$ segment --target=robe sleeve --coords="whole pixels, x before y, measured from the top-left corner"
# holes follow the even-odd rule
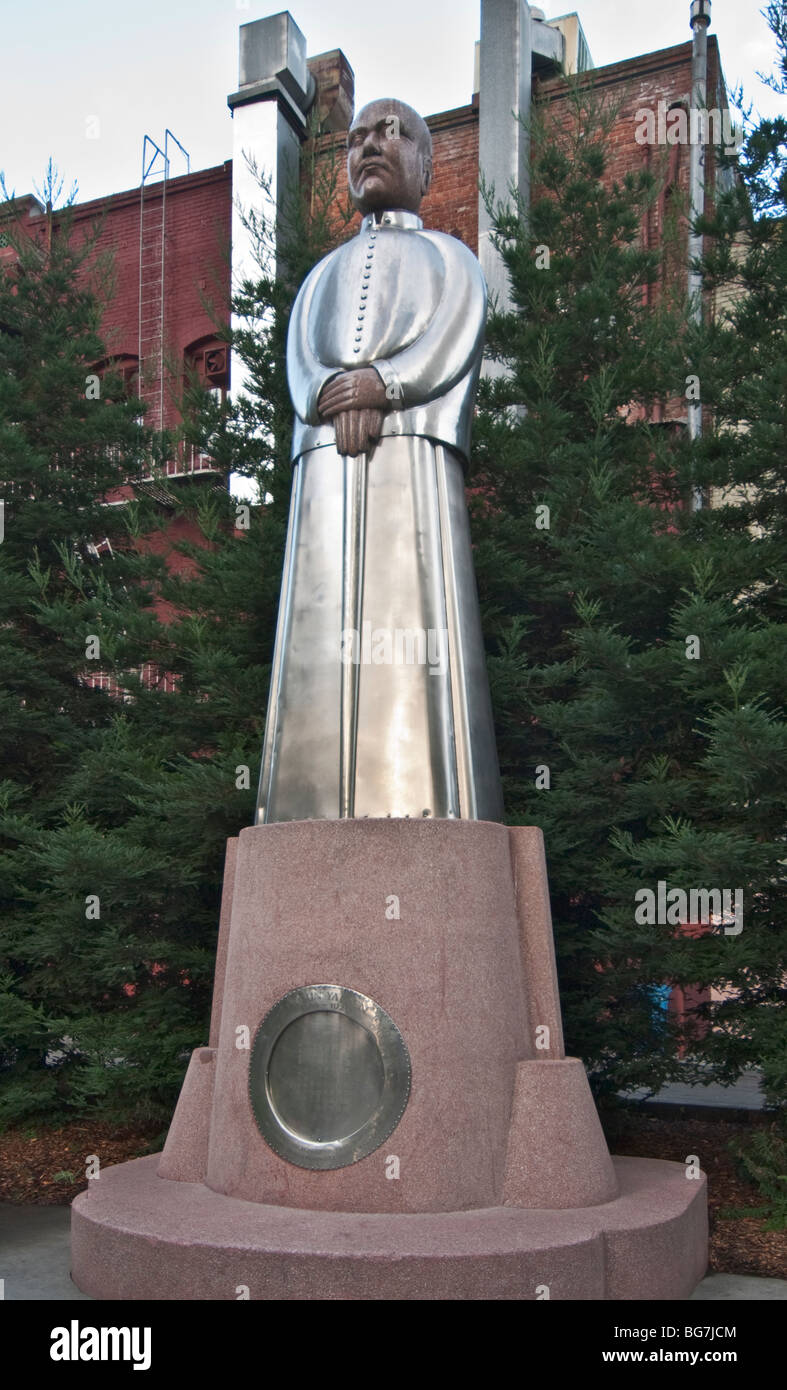
[[[315,356],[309,344],[308,327],[313,297],[330,257],[326,257],[310,272],[300,289],[292,309],[287,338],[287,378],[292,402],[297,415],[307,424],[315,426],[323,423],[317,411],[317,402],[321,391],[326,382],[341,373],[341,368],[325,365]]]
[[[427,403],[444,394],[471,371],[481,353],[486,323],[487,293],[483,273],[475,257],[458,239],[439,233],[426,233],[439,250],[444,264],[443,290],[437,308],[425,332],[410,346],[386,359],[378,359],[372,364],[384,382],[388,396],[399,410]]]

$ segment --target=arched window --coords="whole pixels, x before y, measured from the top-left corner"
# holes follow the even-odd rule
[[[184,350],[183,379],[183,418],[188,419],[190,405],[197,405],[193,395],[195,387],[210,394],[219,408],[223,407],[226,401],[230,383],[230,346],[214,335],[210,335],[197,340]],[[205,472],[217,472],[211,451],[211,445],[214,437],[212,433],[205,434],[200,427],[199,437],[189,438],[188,431],[178,467],[179,471],[186,473]]]
[[[228,344],[213,336],[198,340],[187,347],[184,354],[184,371],[187,387],[195,378],[199,385],[213,393],[220,400],[225,400],[230,383],[230,353]]]

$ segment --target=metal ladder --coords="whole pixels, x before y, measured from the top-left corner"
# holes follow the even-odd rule
[[[168,128],[163,149],[146,133],[143,142],[139,226],[139,304],[138,327],[139,396],[147,405],[144,423],[155,431],[163,430],[165,421],[165,304],[167,239],[166,226],[167,183],[170,175],[170,142],[177,146],[186,160],[186,172],[190,173],[190,158],[188,153]],[[144,195],[152,180],[162,175],[160,196]]]

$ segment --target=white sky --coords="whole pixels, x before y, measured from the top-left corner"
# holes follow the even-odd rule
[[[139,185],[143,134],[162,142],[167,125],[190,152],[192,169],[209,167],[231,157],[232,131],[226,96],[237,88],[238,25],[279,11],[275,0],[135,0],[34,0],[13,4],[5,0],[0,21],[3,55],[0,95],[0,165],[10,190],[23,195],[39,185],[50,154],[69,185],[77,181],[79,202]],[[479,34],[480,0],[291,0],[291,14],[306,36],[309,56],[341,47],[355,70],[358,105],[379,96],[398,96],[426,115],[468,103],[473,86],[473,45]],[[688,0],[541,0],[547,19],[577,9],[597,66],[687,41],[690,37]],[[741,80],[755,108],[772,113],[784,105],[757,80],[756,69],[771,71],[775,46],[761,12],[766,0],[713,0],[711,32],[716,32],[729,89]]]

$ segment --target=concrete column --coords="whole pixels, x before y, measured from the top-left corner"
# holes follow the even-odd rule
[[[307,115],[315,95],[315,82],[307,67],[305,37],[287,11],[240,26],[239,89],[227,98],[233,117],[233,140],[232,285],[234,291],[244,279],[275,273],[279,215],[298,179],[300,148],[307,128]],[[251,211],[268,223],[273,235],[260,264],[255,236],[244,224],[244,215]],[[231,383],[233,398],[246,390],[246,372],[238,359],[233,357]],[[234,477],[231,488],[235,495],[248,495],[251,491],[246,481]],[[249,165],[250,159],[269,182],[267,197]],[[239,326],[233,314],[233,328]]]
[[[529,194],[529,144],[527,132],[518,116],[525,120],[529,117],[532,79],[531,16],[528,0],[482,0],[479,89],[479,172],[488,186],[493,186],[496,202],[510,202],[512,184],[526,201]],[[491,222],[482,198],[479,194],[479,222],[478,253],[491,295],[495,294],[502,308],[510,304],[505,267],[490,242]]]
[[[518,191],[526,206],[529,201],[530,179],[529,121],[533,72],[559,72],[567,69],[565,35],[552,23],[545,23],[542,10],[530,6],[527,0],[481,0],[481,36],[479,49],[479,172],[488,186],[494,186],[496,202],[510,203],[512,187]],[[479,257],[489,288],[503,309],[510,308],[507,276],[502,261],[490,243],[491,220],[479,193]]]

